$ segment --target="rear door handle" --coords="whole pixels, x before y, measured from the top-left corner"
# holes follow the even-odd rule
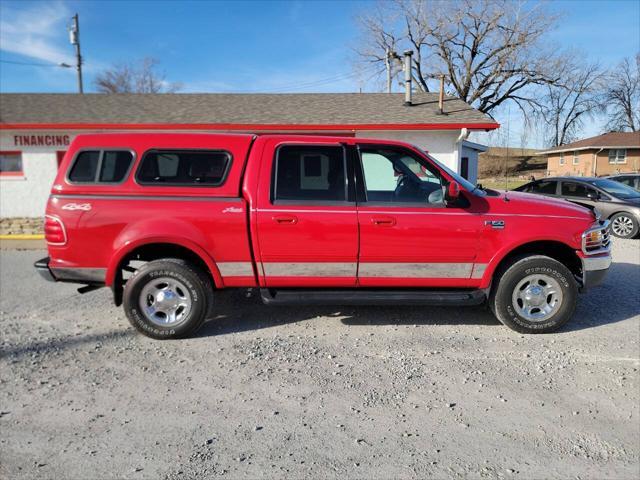
[[[372,223],[377,226],[392,226],[396,224],[396,220],[394,217],[382,216],[380,217],[372,217],[371,220]]]
[[[281,224],[296,224],[298,220],[296,216],[287,216],[281,215],[283,216],[274,216],[273,219],[276,223]]]

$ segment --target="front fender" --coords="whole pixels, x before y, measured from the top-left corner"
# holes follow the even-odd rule
[[[575,252],[580,248],[575,245],[576,241],[568,242],[567,239],[559,236],[551,236],[537,237],[533,237],[512,242],[504,246],[497,250],[488,263],[481,280],[479,288],[487,288],[491,285],[493,276],[497,268],[504,259],[510,254],[519,249],[524,249],[529,245],[533,245],[537,243],[551,243],[561,245]],[[539,252],[541,255],[545,252]]]

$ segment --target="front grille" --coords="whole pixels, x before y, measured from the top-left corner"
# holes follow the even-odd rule
[[[589,255],[593,255],[608,252],[610,251],[611,241],[610,235],[609,220],[601,221],[587,230],[582,235],[582,249],[584,254]]]

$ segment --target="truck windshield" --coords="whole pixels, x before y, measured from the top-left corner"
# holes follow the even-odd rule
[[[426,152],[424,152],[428,158],[443,170],[447,172],[454,180],[464,188],[470,192],[476,193],[482,195],[486,194],[484,191],[474,185],[466,179],[442,163]]]
[[[640,198],[640,193],[632,188],[618,182],[606,179],[595,179],[588,182],[593,185],[618,198],[623,199]]]

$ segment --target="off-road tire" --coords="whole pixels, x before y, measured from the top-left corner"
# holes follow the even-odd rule
[[[194,334],[202,325],[206,319],[213,305],[213,290],[210,278],[198,267],[181,259],[171,258],[165,258],[146,263],[134,272],[125,285],[123,295],[123,306],[128,319],[134,328],[146,336],[156,339],[174,339],[187,337]],[[150,321],[140,310],[139,299],[143,289],[149,282],[158,277],[167,277],[174,278],[182,283],[189,291],[191,298],[191,309],[186,318],[179,324],[174,327],[167,327],[159,326]]]
[[[515,258],[508,264],[501,267],[494,276],[493,285],[489,300],[489,307],[499,321],[510,328],[521,333],[548,333],[556,330],[566,323],[572,316],[576,305],[578,293],[578,285],[571,271],[564,265],[556,260],[546,256],[538,255],[529,255]],[[513,304],[513,296],[514,290],[523,279],[530,275],[537,275],[539,274],[550,276],[559,284],[562,294],[562,301],[557,310],[550,318],[542,321],[531,321],[517,312]]]
[[[611,224],[610,230],[613,235],[619,238],[631,239],[636,237],[640,229],[639,223],[633,214],[625,212],[619,212],[612,216],[610,220]],[[614,223],[623,221],[632,228],[625,234],[621,234],[619,228],[614,228]]]

